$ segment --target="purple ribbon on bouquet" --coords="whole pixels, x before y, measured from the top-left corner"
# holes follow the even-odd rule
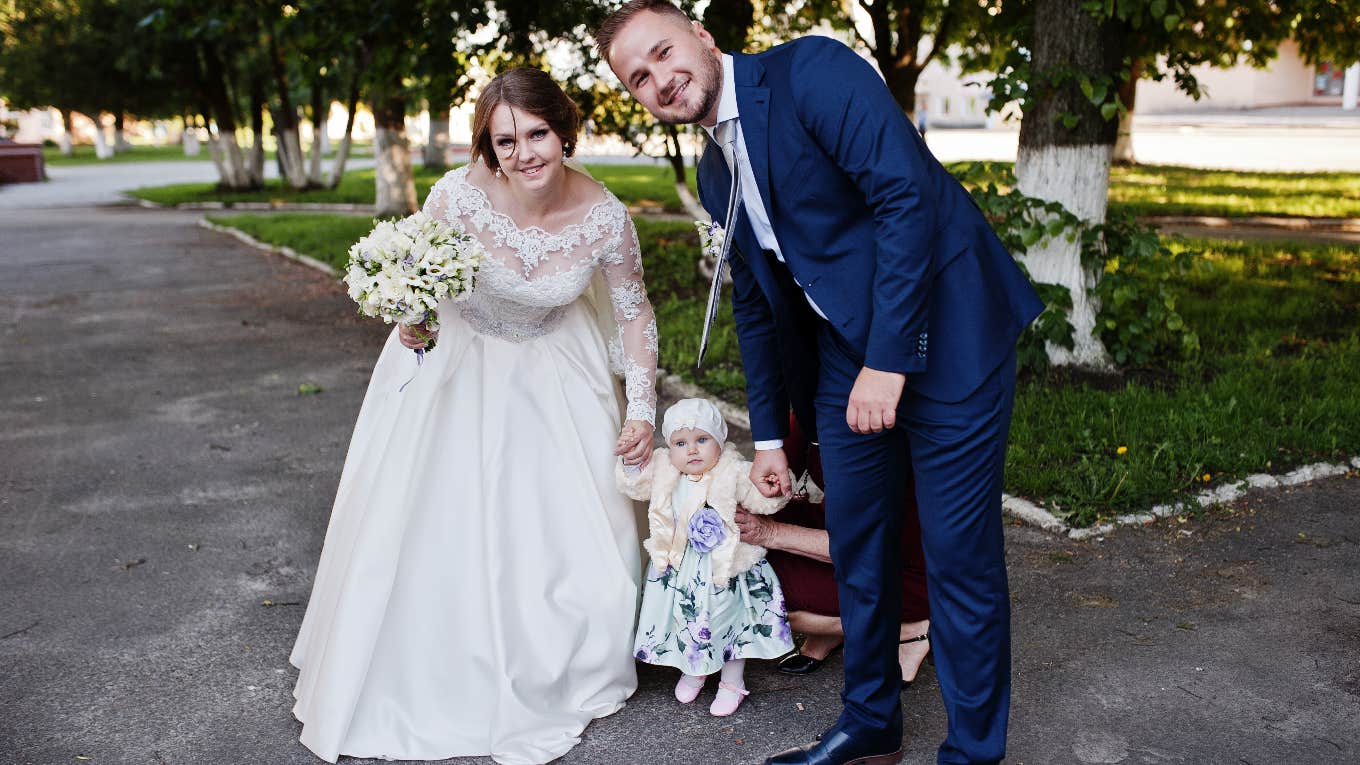
[[[404,390],[415,378],[419,373],[425,353],[434,349],[436,344],[436,339],[430,338],[425,348],[417,349],[413,349],[417,359],[417,368],[410,378],[403,383],[398,390],[399,393],[404,392]],[[425,321],[429,321],[429,315],[427,312]]]
[[[407,386],[413,381],[418,374],[423,361],[423,357],[425,353],[425,349],[415,349],[414,352],[416,354],[417,362],[417,368],[410,378],[399,386],[398,392],[402,393]]]

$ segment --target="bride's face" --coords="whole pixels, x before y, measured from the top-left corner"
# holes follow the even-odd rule
[[[509,183],[525,190],[538,190],[559,182],[563,179],[564,144],[544,119],[506,104],[500,104],[493,112],[489,121],[492,146],[502,171]]]

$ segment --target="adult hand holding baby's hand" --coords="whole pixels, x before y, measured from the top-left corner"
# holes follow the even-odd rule
[[[639,420],[629,420],[624,423],[616,443],[615,454],[621,456],[625,465],[644,467],[649,463],[653,451],[654,429],[650,423]]]
[[[750,479],[760,493],[767,498],[773,498],[781,494],[788,498],[792,494],[792,479],[786,456],[782,448],[756,450],[750,473]]]

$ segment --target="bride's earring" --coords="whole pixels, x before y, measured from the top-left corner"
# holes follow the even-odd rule
[[[494,174],[497,179],[500,179],[502,176],[502,171],[499,165],[496,169]]]

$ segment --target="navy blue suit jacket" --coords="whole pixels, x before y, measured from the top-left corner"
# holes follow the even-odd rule
[[[785,437],[791,405],[802,421],[810,424],[818,354],[803,290],[815,300],[853,360],[873,369],[905,373],[909,389],[940,402],[964,400],[1011,352],[1020,333],[1040,312],[1043,304],[964,188],[935,159],[873,68],[846,46],[829,38],[805,37],[754,55],[733,54],[736,95],[745,144],[764,205],[788,269],[760,247],[744,211],[737,212],[735,227],[725,220],[731,175],[721,152],[711,144],[701,158],[697,175],[702,205],[734,237],[731,261],[734,313],[746,379],[753,438],[763,440]]]

